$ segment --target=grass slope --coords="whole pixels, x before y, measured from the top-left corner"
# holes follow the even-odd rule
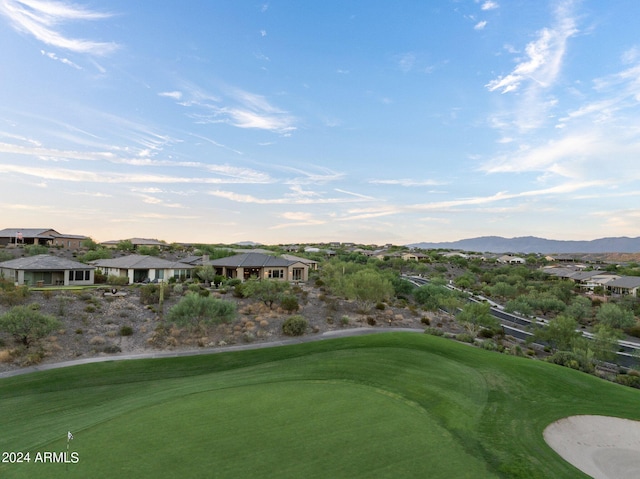
[[[559,478],[587,477],[562,460],[545,443],[541,433],[549,423],[574,414],[597,414],[640,419],[640,392],[550,364],[492,353],[433,336],[398,333],[340,339],[269,349],[191,357],[89,364],[0,380],[0,451],[30,451],[32,462],[25,464],[0,464],[0,478],[110,477],[292,477]],[[80,454],[78,464],[35,464],[33,458],[37,452],[66,450],[66,430],[74,432],[71,450]]]

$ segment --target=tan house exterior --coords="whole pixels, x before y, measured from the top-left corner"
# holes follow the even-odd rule
[[[175,262],[166,260],[152,256],[144,255],[129,255],[118,258],[94,260],[91,264],[108,276],[123,276],[128,278],[130,284],[145,282],[167,282],[171,277],[187,279],[191,278],[195,266],[179,262]]]
[[[216,273],[229,278],[237,278],[244,281],[254,277],[261,279],[273,279],[294,282],[308,282],[310,265],[300,260],[290,260],[285,258],[257,253],[246,253],[218,259],[203,264],[212,266],[216,269]]]
[[[88,238],[87,236],[79,235],[62,234],[53,229],[47,228],[7,228],[0,231],[0,245],[8,246],[33,245],[55,246],[68,249],[76,250],[82,247],[82,242]]]
[[[94,284],[94,267],[86,264],[46,254],[23,257],[0,263],[0,277],[14,281],[16,285],[39,286],[69,286],[90,285]]]

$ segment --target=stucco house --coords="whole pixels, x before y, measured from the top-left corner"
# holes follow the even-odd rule
[[[623,276],[616,279],[605,284],[607,290],[613,294],[620,295],[629,295],[638,297],[640,289],[640,277],[632,276]]]
[[[183,278],[191,278],[193,273],[194,265],[166,260],[152,256],[135,254],[112,259],[100,259],[90,262],[105,275],[124,276],[128,277],[130,283],[151,282],[163,282],[168,281],[170,277]]]
[[[47,228],[6,228],[0,231],[0,245],[8,246],[29,245],[43,245],[56,246],[71,249],[78,249],[82,246],[82,242],[89,237],[81,235],[62,234],[53,229]]]
[[[275,279],[287,281],[294,281],[307,282],[308,278],[310,265],[300,259],[289,259],[258,253],[245,253],[213,260],[203,264],[208,264],[216,269],[216,273],[226,277],[247,280],[252,277],[256,277],[260,279]]]
[[[152,247],[156,247],[161,249],[165,249],[170,246],[165,242],[154,239],[140,238],[129,238],[125,240],[112,240],[101,242],[100,244],[105,247],[110,248],[117,248],[119,244],[123,241],[128,241],[132,243],[133,249],[143,246]]]
[[[32,256],[18,258],[0,263],[0,277],[13,281],[17,285],[39,286],[70,285],[94,285],[94,267],[83,263],[46,254]]]
[[[506,264],[526,264],[526,260],[523,258],[517,256],[509,255],[505,255],[498,257],[496,261],[499,263]]]

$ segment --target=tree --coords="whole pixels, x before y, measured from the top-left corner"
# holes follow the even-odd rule
[[[361,312],[365,313],[370,311],[376,303],[387,300],[392,297],[394,293],[394,289],[390,281],[385,278],[379,273],[373,270],[365,269],[357,272],[345,278],[345,292],[348,298],[355,300]]]
[[[274,302],[279,301],[282,295],[289,287],[289,283],[284,281],[264,279],[266,280],[250,279],[243,284],[242,292],[244,297],[255,298],[260,300],[271,309]]]
[[[211,296],[202,296],[196,293],[189,292],[175,305],[170,309],[167,316],[168,320],[179,326],[195,327],[202,324],[206,325],[211,324],[227,323],[232,321],[236,315],[236,307],[235,303],[215,298]]]
[[[116,249],[121,251],[130,252],[134,251],[134,246],[131,240],[122,240],[117,243]]]
[[[602,361],[610,361],[614,359],[619,346],[618,345],[618,340],[622,338],[622,334],[620,330],[611,328],[603,324],[599,324],[594,328],[593,347],[595,357]]]
[[[491,329],[497,329],[500,325],[499,320],[490,313],[490,305],[487,303],[478,303],[472,302],[466,304],[456,317],[458,321],[462,323],[469,332],[475,336],[482,328]]]
[[[635,323],[633,312],[622,308],[614,303],[603,303],[598,309],[596,316],[598,323],[613,329],[624,329],[633,326]]]
[[[208,285],[215,282],[216,276],[216,272],[215,268],[210,265],[205,265],[205,266],[198,268],[195,274]]]
[[[578,325],[575,319],[569,316],[564,315],[560,315],[555,318],[545,327],[540,327],[535,329],[533,338],[547,343],[555,350],[570,351],[576,339],[582,337],[581,333],[577,329]]]
[[[60,327],[60,322],[52,316],[46,315],[34,310],[27,306],[16,306],[0,316],[0,329],[10,334],[18,342],[27,347],[40,339],[45,337],[55,330]]]
[[[590,315],[592,305],[591,300],[583,296],[576,296],[571,302],[569,306],[565,309],[565,314],[572,317],[579,322],[586,318]]]
[[[525,296],[519,296],[512,300],[508,301],[505,305],[505,311],[509,313],[516,313],[521,315],[527,317],[533,316],[533,309],[527,300]]]

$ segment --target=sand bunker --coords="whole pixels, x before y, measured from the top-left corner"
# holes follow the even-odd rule
[[[592,416],[584,415],[564,418],[548,426],[544,432],[544,438],[548,445],[567,461],[585,473],[596,479],[613,479],[640,478],[640,421],[601,416]]]

